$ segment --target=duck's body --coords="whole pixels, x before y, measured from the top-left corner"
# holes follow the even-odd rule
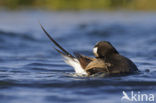
[[[138,70],[135,64],[129,59],[119,54],[117,51],[109,42],[105,41],[98,42],[94,47],[93,50],[93,52],[95,56],[94,58],[89,57],[81,55],[82,54],[75,53],[75,56],[72,55],[59,45],[45,30],[42,26],[41,26],[43,30],[50,39],[60,50],[56,49],[59,53],[61,53],[65,59],[65,61],[68,65],[72,66],[77,74],[82,75],[92,75],[98,73],[104,73],[112,75],[113,74],[127,74],[137,72]]]
[[[92,58],[84,56],[79,54],[78,57],[76,54],[76,58],[75,58],[77,62],[76,63],[80,66],[75,66],[74,62],[73,64],[73,59],[65,59],[66,63],[67,63],[73,67],[73,69],[74,67],[76,72],[78,70],[82,72],[77,72],[75,73],[81,74],[85,74],[90,75],[98,73],[101,73],[112,74],[110,75],[115,74],[128,74],[137,72],[138,70],[135,64],[129,59],[117,53],[114,54],[110,55],[111,56],[104,58],[106,57],[98,57]],[[75,67],[80,67],[78,68]]]

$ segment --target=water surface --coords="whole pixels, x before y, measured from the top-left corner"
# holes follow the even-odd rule
[[[71,103],[114,103],[121,102],[121,97],[123,96],[122,91],[129,93],[132,91],[150,94],[156,94],[156,29],[156,13],[134,12],[91,12],[87,11],[83,12],[61,12],[27,11],[17,11],[13,12],[5,11],[0,11],[0,83],[0,102],[3,103]],[[88,56],[93,56],[92,49],[96,42],[102,40],[110,41],[121,54],[131,59],[138,67],[141,72],[142,73],[138,74],[120,77],[113,77],[107,78],[93,77],[89,78],[85,77],[76,77],[71,74],[74,73],[73,68],[65,64],[59,54],[51,47],[54,46],[44,34],[39,25],[39,20],[50,34],[64,47],[69,51],[78,52]],[[147,68],[151,72],[145,72]]]

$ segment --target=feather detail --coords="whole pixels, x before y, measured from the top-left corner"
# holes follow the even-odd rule
[[[54,49],[64,57],[64,61],[69,65],[73,67],[76,73],[76,74],[81,75],[89,75],[87,73],[81,65],[82,64],[78,61],[80,60],[76,58],[68,52],[61,46],[59,46],[61,45],[57,43],[50,35],[44,28],[40,23],[40,25],[41,27],[44,32],[48,37],[59,49],[55,48]]]
[[[88,74],[82,67],[78,59],[77,58],[73,58],[66,55],[61,55],[64,57],[64,61],[69,65],[73,67],[76,73],[76,74],[81,75],[88,75]]]

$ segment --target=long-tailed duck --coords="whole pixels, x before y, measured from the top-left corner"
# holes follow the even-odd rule
[[[73,55],[68,52],[53,39],[43,27],[41,24],[41,27],[42,29],[49,38],[58,48],[59,49],[55,48],[55,50],[58,52],[64,57],[65,62],[69,65],[73,67],[76,73],[76,74],[81,75],[87,75],[87,76],[99,73],[105,73],[109,75],[126,74],[128,74],[133,73],[138,71],[138,69],[136,65],[129,59],[119,54],[117,50],[113,47],[111,43],[107,41],[101,41],[96,44],[93,49],[93,54],[94,52],[95,57],[90,57],[82,55],[78,53],[74,53],[74,55]]]

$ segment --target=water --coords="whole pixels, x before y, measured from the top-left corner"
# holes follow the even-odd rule
[[[129,93],[132,91],[156,95],[156,49],[156,13],[152,12],[148,13],[144,12],[91,12],[87,11],[81,12],[61,12],[27,11],[16,11],[12,12],[6,11],[0,11],[0,83],[0,103],[81,103],[114,103],[121,102],[122,91]],[[138,67],[141,72],[142,73],[138,74],[120,77],[111,77],[107,78],[95,77],[87,78],[89,77],[77,77],[73,75],[74,71],[72,67],[70,67],[64,63],[60,55],[51,47],[54,46],[44,34],[39,25],[39,20],[49,33],[64,47],[69,51],[73,51],[81,53],[88,56],[93,56],[92,49],[96,42],[102,40],[106,40],[111,42],[121,54],[131,59]],[[151,71],[146,72],[146,68]]]

